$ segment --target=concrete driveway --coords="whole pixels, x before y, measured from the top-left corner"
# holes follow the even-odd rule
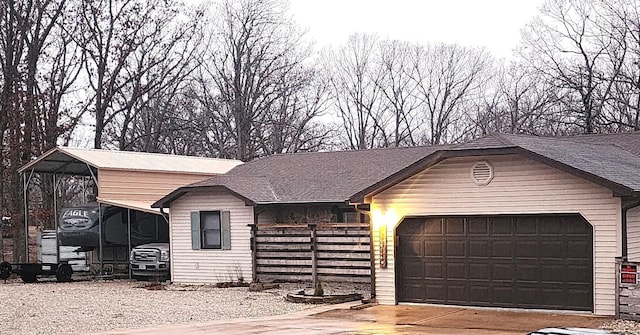
[[[541,328],[557,326],[588,328],[597,328],[604,322],[612,318],[578,314],[530,312],[433,306],[376,306],[360,310],[349,309],[355,304],[344,304],[333,306],[324,306],[297,313],[273,317],[217,321],[194,324],[162,326],[156,328],[121,330],[99,333],[103,335],[147,335],[158,334],[181,335],[228,334],[352,334],[461,334],[506,335],[524,334]]]

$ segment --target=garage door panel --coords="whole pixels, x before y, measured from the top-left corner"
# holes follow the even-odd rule
[[[465,234],[465,222],[463,218],[448,218],[443,221],[445,221],[446,233],[449,236],[464,236]]]
[[[493,236],[511,236],[513,228],[512,223],[510,218],[501,217],[497,217],[490,220],[491,234]]]
[[[583,240],[568,240],[567,243],[567,258],[584,259],[584,257],[591,249],[591,244]]]
[[[444,263],[436,262],[426,262],[425,266],[425,270],[424,277],[428,279],[440,279],[445,277]]]
[[[424,278],[424,268],[423,270],[424,263],[419,259],[417,260],[408,260],[403,262],[401,270],[404,277],[408,279],[411,278]]]
[[[540,253],[540,257],[545,258],[553,259],[554,258],[566,258],[565,245],[566,241],[550,241],[541,241]]]
[[[515,265],[512,263],[505,264],[495,263],[492,266],[492,275],[491,280],[498,281],[503,280],[509,282],[513,280],[513,269]]]
[[[427,298],[425,298],[431,302],[445,301],[447,296],[446,285],[443,283],[438,284],[436,281],[435,283],[426,285],[425,287],[426,289],[425,291]]]
[[[449,284],[447,288],[447,299],[448,303],[463,303],[467,301],[467,297],[468,295],[466,291],[466,287],[467,288],[465,284],[457,285],[453,284],[453,285]]]
[[[443,224],[443,220],[441,219],[427,219],[424,226],[424,234],[428,236],[442,236],[444,232]]]
[[[492,289],[493,299],[493,303],[497,303],[502,305],[506,307],[510,307],[514,304],[513,301],[515,293],[514,288],[510,287],[495,287]]]
[[[593,309],[593,263],[592,228],[584,219],[575,215],[545,215],[535,216],[518,215],[514,216],[489,216],[447,217],[412,219],[406,229],[404,220],[396,231],[399,238],[398,255],[397,289],[399,301],[438,303],[480,306],[586,310]],[[412,269],[402,267],[405,261]],[[412,245],[405,250],[403,243]],[[424,285],[418,285],[415,280],[420,280]],[[405,257],[406,252],[416,256]],[[416,241],[423,246],[417,249]]]
[[[403,221],[403,230],[405,235],[423,235],[425,226],[424,223],[424,219],[417,219],[413,218],[415,219],[407,219]]]
[[[559,235],[563,234],[563,229],[566,229],[566,225],[562,224],[560,219],[556,217],[540,217],[538,222],[539,230],[539,235]]]
[[[515,234],[519,236],[534,236],[534,238],[537,234],[537,228],[536,224],[532,224],[530,221],[523,218],[516,217],[515,219],[514,217],[514,224]]]
[[[465,257],[466,255],[465,245],[465,241],[451,240],[445,242],[446,244],[446,255],[448,258],[451,257]]]
[[[536,241],[516,241],[516,256],[524,258],[535,258],[539,255],[538,242]]]
[[[477,302],[481,304],[486,303],[490,303],[491,297],[490,289],[486,283],[482,283],[481,285],[470,285],[469,292],[469,301]]]
[[[492,246],[491,251],[491,257],[506,257],[511,259],[513,255],[513,241],[509,240],[494,240],[490,242]]]
[[[417,302],[425,300],[427,298],[425,288],[424,282],[412,281],[408,281],[406,285],[403,288],[405,295],[412,297],[412,301]]]
[[[469,256],[472,257],[483,257],[483,258],[488,254],[490,253],[490,242],[486,240],[469,240]]]
[[[516,274],[515,279],[522,282],[539,282],[539,276],[538,267],[534,264],[516,264]]]
[[[446,242],[441,240],[435,241],[428,240],[424,242],[424,247],[426,251],[424,256],[440,256],[438,257],[444,256],[444,243]]]
[[[540,298],[539,289],[535,287],[522,287],[517,289],[517,291],[514,303],[524,305],[531,306],[535,306],[540,304]]]
[[[488,263],[483,264],[474,262],[474,263],[469,264],[469,279],[482,279],[489,278],[490,276],[490,267]]]
[[[476,236],[474,235],[487,236],[489,233],[489,224],[487,218],[477,217],[471,217],[467,219],[468,225],[467,231],[469,236]]]
[[[398,249],[399,254],[403,257],[416,257],[414,256],[421,257],[424,253],[422,247],[423,243],[418,240],[414,239],[403,238],[398,245],[399,245],[399,251]]]
[[[562,282],[561,276],[558,275],[567,268],[562,264],[541,264],[540,267],[540,281],[546,283],[551,282],[558,283]]]
[[[455,280],[456,279],[465,279],[467,278],[467,274],[466,270],[467,268],[466,263],[460,263],[448,262],[447,265],[447,273],[446,278],[449,279]]]

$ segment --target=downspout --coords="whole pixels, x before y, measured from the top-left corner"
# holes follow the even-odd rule
[[[625,200],[621,201],[622,219],[621,229],[622,231],[622,260],[627,262],[628,254],[628,238],[627,234],[628,228],[627,226],[628,222],[627,215],[629,210],[634,208],[640,206],[640,199],[636,198],[634,201],[625,203]]]

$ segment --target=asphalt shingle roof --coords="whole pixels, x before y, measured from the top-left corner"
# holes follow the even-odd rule
[[[257,159],[235,167],[224,175],[218,176],[178,189],[157,202],[154,206],[164,205],[192,189],[206,187],[224,187],[255,203],[297,203],[342,202],[348,199],[357,199],[364,194],[392,185],[412,172],[436,163],[443,157],[461,155],[463,151],[471,151],[478,155],[504,150],[523,150],[565,167],[582,175],[591,175],[607,184],[640,193],[640,132],[619,134],[587,135],[560,137],[541,137],[525,135],[492,134],[463,144],[443,146],[375,149],[370,150],[281,154]]]
[[[279,154],[257,159],[235,167],[226,174],[182,187],[157,202],[154,206],[163,204],[178,197],[191,189],[218,186],[227,188],[256,203],[297,203],[320,202],[344,202],[353,194],[387,177],[444,147],[439,146],[421,147],[391,148],[351,151],[323,152],[284,154]]]
[[[504,139],[508,143],[576,169],[610,181],[629,188],[635,191],[640,191],[640,157],[637,153],[640,149],[637,145],[640,141],[640,133],[628,133],[624,134],[592,135],[586,136],[560,137],[556,138],[519,135],[495,135]]]

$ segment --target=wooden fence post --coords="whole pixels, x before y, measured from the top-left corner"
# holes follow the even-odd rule
[[[620,257],[616,257],[615,259],[616,265],[615,270],[616,274],[615,293],[615,318],[618,319],[620,318],[620,295],[621,291],[620,284],[620,271],[622,262],[622,258]]]
[[[311,251],[312,273],[312,284],[314,291],[317,286],[318,282],[317,259],[317,237],[316,230],[317,224],[313,223],[309,223],[308,226],[310,230],[310,240],[311,244],[310,247]]]

